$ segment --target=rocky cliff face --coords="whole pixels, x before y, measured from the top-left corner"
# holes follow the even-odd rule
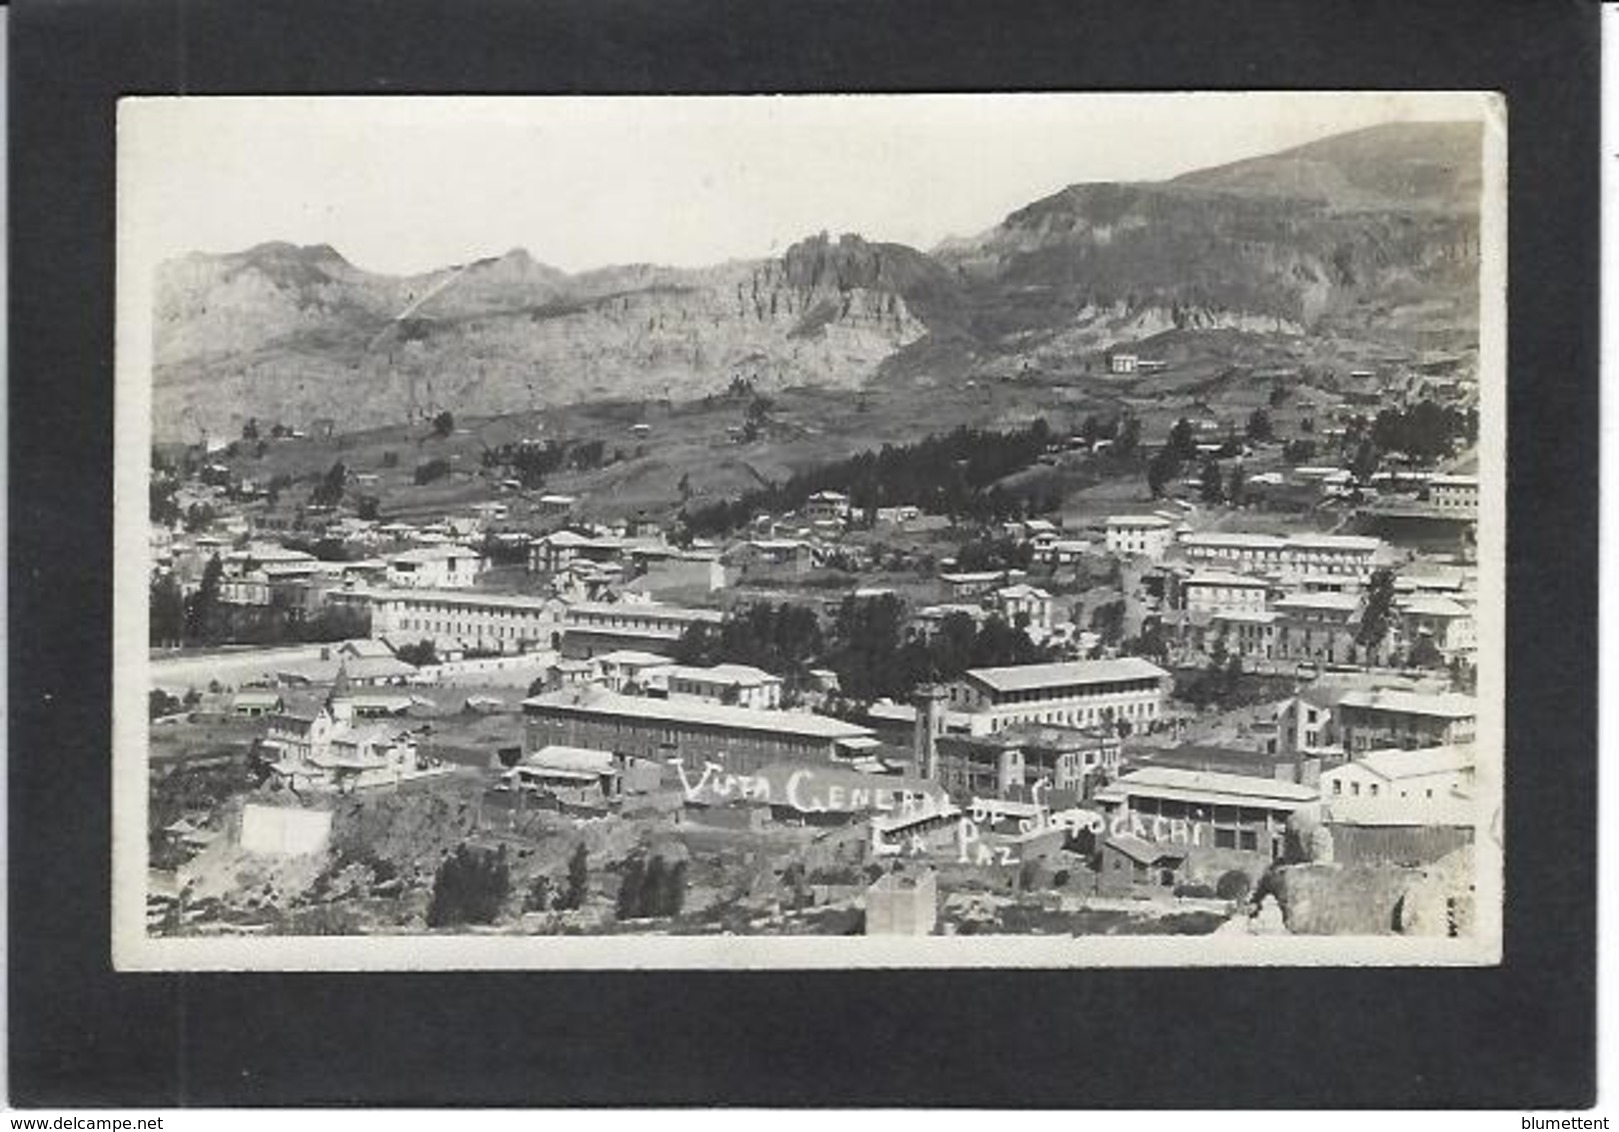
[[[156,313],[155,429],[162,438],[233,434],[248,416],[294,424],[329,416],[345,429],[422,418],[447,407],[464,414],[514,412],[585,399],[700,396],[744,375],[764,390],[798,384],[842,388],[919,375],[938,381],[1073,358],[1170,332],[1240,331],[1276,336],[1349,335],[1396,342],[1472,332],[1477,312],[1479,129],[1469,124],[1380,127],[1157,184],[1077,184],[1028,205],[978,237],[948,241],[929,254],[905,246],[820,234],[776,257],[693,270],[638,264],[569,276],[520,251],[411,278],[374,275],[349,264],[332,248],[269,244],[227,256],[189,255],[160,269]]]

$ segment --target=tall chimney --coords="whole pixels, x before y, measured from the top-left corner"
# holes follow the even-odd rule
[[[936,683],[919,686],[913,696],[916,713],[913,744],[913,768],[916,775],[934,782],[938,777],[937,754],[937,739],[944,729],[944,715],[943,704],[948,690]]]

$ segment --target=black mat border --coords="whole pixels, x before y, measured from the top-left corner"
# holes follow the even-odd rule
[[[12,328],[10,416],[10,1088],[14,1105],[540,1104],[1069,1106],[1090,1107],[1551,1107],[1589,1104],[1594,1092],[1598,37],[1595,3],[1074,3],[941,0],[575,0],[538,4],[486,0],[26,1],[12,6]],[[119,976],[108,965],[108,732],[111,486],[114,97],[123,93],[654,92],[1063,89],[1349,89],[1503,89],[1511,114],[1511,428],[1509,897],[1506,965],[1485,971],[1185,971]]]

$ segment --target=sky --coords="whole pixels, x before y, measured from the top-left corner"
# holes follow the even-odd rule
[[[122,100],[119,119],[121,232],[157,261],[193,251],[230,252],[271,240],[332,245],[359,267],[386,273],[422,272],[523,246],[537,259],[569,271],[637,261],[687,267],[769,255],[821,230],[930,248],[944,238],[982,232],[1021,206],[1075,182],[1160,179],[1388,121],[1478,118],[1484,103],[1469,94],[1287,94],[804,96],[561,98],[175,98]]]

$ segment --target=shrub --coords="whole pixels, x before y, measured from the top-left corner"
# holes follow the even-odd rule
[[[418,486],[428,484],[449,474],[451,469],[448,461],[441,459],[434,459],[416,467],[413,475],[414,481]]]
[[[1176,897],[1198,898],[1208,899],[1216,897],[1216,890],[1205,884],[1197,883],[1184,883],[1174,886],[1173,893]]]
[[[1247,896],[1252,887],[1252,880],[1245,871],[1233,869],[1226,872],[1218,879],[1215,890],[1219,898],[1230,900],[1239,900]]]

